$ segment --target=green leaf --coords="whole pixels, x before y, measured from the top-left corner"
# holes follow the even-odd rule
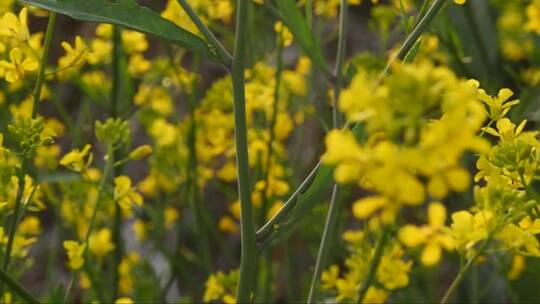
[[[310,29],[309,28],[307,23],[295,1],[291,0],[277,0],[277,5],[279,9],[279,13],[282,20],[294,37],[296,41],[304,53],[318,66],[326,73],[331,74],[331,73],[322,54],[321,49],[319,45],[314,38]]]
[[[169,21],[150,9],[140,6],[133,0],[118,0],[114,2],[106,0],[18,0],[23,4],[35,6],[44,9],[66,15],[78,20],[114,24],[143,33],[157,37],[194,52],[218,62],[225,62],[223,58],[219,58],[217,52],[211,47],[201,38]]]

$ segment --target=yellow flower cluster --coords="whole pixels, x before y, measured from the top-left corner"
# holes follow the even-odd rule
[[[449,69],[442,67],[435,67],[428,63],[417,65],[397,65],[393,67],[392,73],[381,86],[374,89],[366,74],[359,74],[353,80],[349,88],[344,91],[339,102],[340,108],[351,121],[364,121],[368,137],[362,145],[351,132],[331,131],[326,139],[327,150],[322,159],[322,163],[335,165],[334,177],[339,184],[355,183],[365,189],[372,191],[373,195],[359,200],[355,203],[353,211],[356,216],[363,219],[380,212],[384,221],[391,223],[402,205],[419,205],[425,202],[427,196],[442,200],[451,191],[463,192],[469,188],[470,180],[468,172],[460,163],[461,156],[467,151],[485,151],[489,146],[487,142],[475,136],[482,126],[485,116],[482,105],[476,98],[475,90],[465,81],[458,79]]]

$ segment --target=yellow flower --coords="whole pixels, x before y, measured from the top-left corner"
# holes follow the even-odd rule
[[[148,156],[152,154],[153,152],[153,150],[151,146],[149,145],[142,145],[133,150],[128,156],[129,159],[132,160],[139,160]]]
[[[512,260],[512,264],[511,269],[508,274],[508,277],[510,280],[514,280],[518,279],[525,268],[526,261],[524,256],[520,255],[514,255]]]
[[[107,255],[110,251],[114,250],[115,246],[112,242],[112,235],[110,229],[104,228],[98,231],[91,234],[89,240],[89,248],[92,253],[98,257],[101,258]]]
[[[339,275],[340,271],[339,266],[335,265],[332,265],[329,269],[323,272],[321,276],[321,287],[326,290],[328,289],[332,289],[336,288],[336,285],[339,278]]]
[[[238,227],[236,222],[229,216],[225,216],[221,218],[220,219],[218,225],[219,230],[226,233],[235,234],[238,232]]]
[[[293,36],[291,32],[289,30],[281,21],[277,21],[274,25],[274,29],[277,34],[278,35],[282,35],[281,39],[284,46],[286,47],[291,45],[293,41]]]
[[[210,302],[210,301],[219,299],[224,292],[225,292],[225,288],[224,287],[219,280],[217,275],[213,274],[207,279],[207,280],[205,284],[205,291],[203,297],[203,301],[206,302]]]
[[[452,214],[452,223],[449,230],[447,232],[453,239],[456,249],[460,251],[467,250],[473,247],[478,242],[486,237],[488,233],[488,229],[490,228],[493,217],[493,213],[489,211],[480,211],[474,214],[474,215],[467,211],[459,211]]]
[[[26,72],[33,71],[38,68],[38,63],[35,59],[28,57],[24,58],[23,53],[21,49],[16,47],[11,50],[9,54],[10,61],[0,61],[0,75],[3,69],[4,77],[7,82],[13,83],[19,80],[24,78]]]
[[[28,41],[30,37],[29,32],[27,25],[27,13],[28,9],[25,7],[21,9],[18,17],[14,14],[10,12],[5,13],[0,21],[0,36],[4,36],[14,38],[22,42]]]
[[[66,251],[69,261],[69,267],[73,270],[77,270],[81,268],[84,263],[83,253],[85,252],[86,244],[81,244],[76,241],[71,240],[63,241],[63,245]]]
[[[401,228],[398,235],[401,242],[409,247],[416,247],[420,245],[425,244],[424,248],[421,255],[421,260],[424,265],[429,266],[435,265],[439,262],[442,252],[442,248],[449,250],[453,249],[453,242],[451,238],[444,233],[442,229],[446,220],[446,208],[440,203],[431,203],[428,208],[428,225],[421,226],[417,226],[409,224]]]
[[[135,191],[132,185],[131,179],[127,176],[120,176],[114,179],[115,186],[114,197],[115,201],[125,210],[131,210],[133,204],[141,207],[143,203],[143,199],[141,195]]]
[[[72,170],[76,172],[81,172],[88,168],[92,162],[93,156],[90,152],[91,145],[87,144],[82,151],[75,149],[66,154],[60,161],[60,164],[67,167]]]
[[[497,131],[491,127],[483,129],[490,134],[499,138],[504,141],[511,141],[517,137],[523,130],[527,121],[528,120],[524,120],[517,126],[513,123],[508,118],[504,118],[496,122]]]
[[[466,2],[466,0],[454,0],[455,3],[461,5],[465,4]]]
[[[179,211],[178,213],[177,209],[170,207],[166,207],[164,213],[164,227],[167,229],[171,229],[174,225],[176,222],[179,216]]]
[[[74,46],[71,45],[67,42],[62,42],[61,45],[66,52],[66,53],[63,57],[59,58],[58,65],[60,69],[66,69],[66,68],[78,66],[85,62],[87,58],[88,52],[87,46],[80,36],[76,36]]]
[[[136,303],[130,298],[128,297],[120,297],[122,298],[118,298],[115,302],[115,304],[132,304]]]

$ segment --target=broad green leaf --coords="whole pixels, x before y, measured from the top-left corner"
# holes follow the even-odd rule
[[[218,62],[225,62],[223,58],[219,58],[217,52],[206,43],[203,39],[180,27],[151,10],[140,5],[134,0],[118,0],[114,2],[106,0],[19,0],[22,4],[30,5],[69,16],[77,20],[95,22],[114,24],[160,38],[182,47]]]
[[[293,35],[296,41],[304,53],[318,66],[326,73],[331,73],[322,54],[320,47],[314,38],[302,13],[296,4],[296,1],[290,0],[276,0],[281,19]]]

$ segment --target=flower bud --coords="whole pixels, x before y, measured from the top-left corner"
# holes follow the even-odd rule
[[[132,160],[139,160],[148,156],[152,154],[153,152],[152,147],[149,145],[142,145],[133,150],[128,156],[129,159]]]

